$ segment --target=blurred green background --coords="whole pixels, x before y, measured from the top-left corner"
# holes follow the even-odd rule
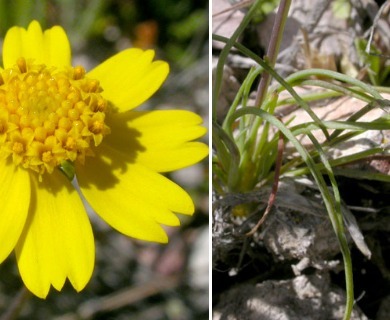
[[[60,294],[52,289],[46,301],[31,296],[23,303],[19,316],[4,318],[7,311],[17,296],[22,285],[13,253],[0,266],[0,320],[21,319],[52,319],[56,320],[101,319],[185,320],[208,319],[208,220],[208,162],[206,158],[202,163],[169,175],[190,193],[196,204],[196,212],[193,217],[181,217],[182,227],[169,229],[170,241],[168,245],[153,244],[126,238],[110,228],[91,213],[96,245],[96,264],[92,280],[79,295],[68,283]],[[0,0],[0,40],[2,41],[8,29],[15,25],[27,27],[31,20],[37,19],[44,29],[60,24],[67,33],[71,43],[74,64],[81,64],[89,70],[117,52],[130,47],[150,48],[156,50],[156,58],[170,62],[171,72],[166,82],[153,98],[146,103],[142,108],[164,109],[168,108],[193,110],[204,118],[207,127],[208,109],[208,0],[49,0]]]
[[[34,1],[28,0],[0,0],[0,34],[3,35],[12,25],[27,26],[32,19],[37,19],[45,28],[57,24],[63,25],[69,36],[75,52],[86,50],[92,45],[103,47],[106,54],[109,50],[121,49],[121,45],[131,44],[142,48],[157,47],[163,51],[166,58],[177,65],[183,67],[187,66],[199,57],[203,48],[204,42],[208,35],[208,1],[202,0],[150,0],[146,1],[140,0],[40,0]]]

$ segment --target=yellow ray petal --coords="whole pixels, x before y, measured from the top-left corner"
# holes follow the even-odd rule
[[[29,176],[27,171],[13,166],[7,166],[4,160],[0,162],[0,199],[3,199],[1,206],[0,221],[0,263],[4,260],[14,248],[20,236],[26,221],[30,199],[30,183]]]
[[[20,274],[27,288],[37,296],[43,298],[47,296],[51,285],[60,291],[67,277],[78,292],[83,289],[91,277],[94,263],[94,243],[92,231],[88,217],[78,194],[63,174],[56,170],[52,174],[48,174],[43,177],[43,182],[38,182],[35,176],[33,178],[31,206],[27,222],[16,248],[16,255]]]
[[[40,24],[36,21],[32,21],[26,31],[26,29],[19,27],[13,27],[9,29],[5,37],[3,47],[3,64],[5,68],[13,67],[15,65],[17,58],[23,57],[26,59],[33,59],[35,63],[44,64],[57,67],[70,66],[71,60],[71,54],[70,45],[66,34],[62,28],[57,26],[47,30],[43,33]]]
[[[71,66],[71,49],[69,41],[67,36],[65,32],[61,26],[55,26],[50,29],[44,31],[43,40],[45,50],[45,54],[44,59],[46,65],[51,66]]]
[[[117,107],[121,111],[126,111],[138,106],[149,98],[161,85],[168,75],[169,69],[168,64],[162,61],[156,61],[152,62],[154,55],[154,51],[150,50],[146,51],[139,49],[127,49],[113,56],[89,72],[86,76],[99,80],[103,91],[102,95]]]
[[[139,112],[132,112],[116,114],[107,122],[111,129],[111,134],[107,136],[105,142],[119,151],[128,154],[132,154],[136,149],[135,161],[157,172],[167,172],[183,168],[198,162],[207,156],[208,152],[208,148],[205,144],[198,142],[189,142],[202,136],[206,133],[206,128],[202,127],[202,118],[196,114],[188,111],[180,110],[165,110],[161,111]]]
[[[87,161],[85,165],[76,167],[76,173],[82,193],[94,209],[106,222],[119,231],[129,236],[143,240],[167,243],[167,237],[160,224],[176,226],[180,223],[174,213],[192,214],[194,210],[193,202],[186,192],[168,179],[136,163],[127,163],[128,159],[113,149],[104,144],[98,148],[100,157],[96,157]]]

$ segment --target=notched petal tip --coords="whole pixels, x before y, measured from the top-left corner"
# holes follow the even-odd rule
[[[35,63],[59,67],[70,66],[71,61],[71,53],[69,41],[65,32],[61,26],[55,26],[43,32],[41,26],[38,21],[33,20],[26,29],[21,27],[16,26],[9,29],[5,37],[3,45],[3,64],[5,68],[13,67],[18,59],[22,57],[26,59],[34,60]]]
[[[131,48],[121,52],[108,59],[87,74],[88,77],[98,79],[103,89],[102,95],[114,105],[118,108],[120,112],[125,112],[140,105],[148,99],[159,89],[169,73],[169,66],[166,62],[158,60],[153,61],[154,55],[154,50],[148,50],[144,51],[137,48]]]
[[[92,229],[83,204],[77,192],[61,172],[55,171],[51,174],[46,176],[42,182],[38,182],[36,177],[32,179],[34,184],[29,215],[21,237],[15,249],[18,266],[23,281],[28,289],[40,298],[45,298],[52,285],[57,291],[61,290],[67,278],[78,292],[82,290],[90,280],[93,270],[95,253]]]
[[[138,147],[138,151],[133,160],[138,162],[149,168],[158,172],[169,172],[187,167],[200,161],[208,155],[208,146],[202,142],[194,141],[206,134],[207,129],[201,125],[203,120],[200,116],[190,111],[182,110],[157,110],[153,111],[143,111],[139,112],[135,111],[126,113],[118,113],[110,119],[111,134],[106,138],[105,142],[123,154],[128,154],[133,150],[137,150],[137,144],[143,148]],[[129,128],[139,133],[135,141],[124,137],[128,136]],[[122,125],[126,122],[126,126]]]
[[[89,203],[99,216],[115,229],[128,236],[143,240],[164,243],[169,239],[161,225],[177,226],[179,222],[175,213],[190,214],[194,213],[194,206],[191,198],[183,189],[165,177],[141,165],[129,163],[123,167],[109,169],[111,163],[127,163],[127,157],[103,143],[100,149],[102,153],[101,161],[90,161],[85,167],[76,166],[76,174],[81,191]],[[96,176],[96,172],[106,172]],[[106,171],[110,169],[110,174]]]

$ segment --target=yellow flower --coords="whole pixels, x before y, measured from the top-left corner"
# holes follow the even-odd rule
[[[0,193],[2,205],[0,216],[0,263],[15,249],[19,271],[26,287],[38,297],[46,298],[51,286],[60,291],[67,278],[78,292],[85,287],[92,274],[94,263],[94,241],[91,225],[79,194],[70,181],[74,176],[81,193],[100,217],[121,233],[139,239],[164,243],[168,239],[161,225],[176,226],[180,223],[175,213],[192,214],[194,210],[193,202],[185,191],[159,173],[176,170],[196,163],[207,155],[209,149],[202,143],[192,141],[205,134],[205,128],[200,126],[202,121],[198,115],[187,111],[168,110],[164,111],[133,111],[135,107],[147,100],[162,84],[168,73],[168,65],[161,61],[153,61],[154,52],[137,49],[125,50],[107,60],[88,73],[80,66],[72,67],[69,41],[63,29],[57,26],[43,32],[38,22],[32,21],[28,28],[13,27],[7,32],[3,46],[3,61],[4,69],[0,69]]]

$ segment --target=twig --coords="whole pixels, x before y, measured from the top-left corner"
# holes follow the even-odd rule
[[[157,277],[151,280],[147,283],[140,284],[139,286],[127,288],[109,295],[103,297],[88,301],[81,305],[76,313],[83,319],[92,319],[95,314],[102,312],[106,312],[118,309],[129,305],[164,291],[175,288],[179,285],[181,276],[177,275],[171,276]]]
[[[213,18],[219,16],[223,14],[231,11],[240,9],[245,8],[251,6],[254,1],[255,0],[245,0],[235,4],[228,8],[216,13],[212,15]]]
[[[265,59],[270,65],[273,68],[275,65],[280,46],[282,40],[284,28],[286,22],[289,9],[291,4],[291,0],[282,0],[279,6],[275,19],[272,32]],[[270,81],[270,76],[268,72],[264,71],[259,84],[256,97],[255,106],[260,108],[264,100]]]
[[[373,24],[370,29],[370,35],[367,44],[365,52],[370,55],[373,55],[373,53],[371,51],[371,45],[375,29],[383,12],[385,8],[390,2],[389,0],[387,0],[380,8],[377,13],[374,19]],[[378,55],[376,54],[374,54],[374,55]]]
[[[0,320],[12,320],[17,319],[17,318],[25,303],[30,295],[30,292],[25,288],[27,287],[23,286],[14,298],[12,302],[9,306],[5,313],[1,316]]]

